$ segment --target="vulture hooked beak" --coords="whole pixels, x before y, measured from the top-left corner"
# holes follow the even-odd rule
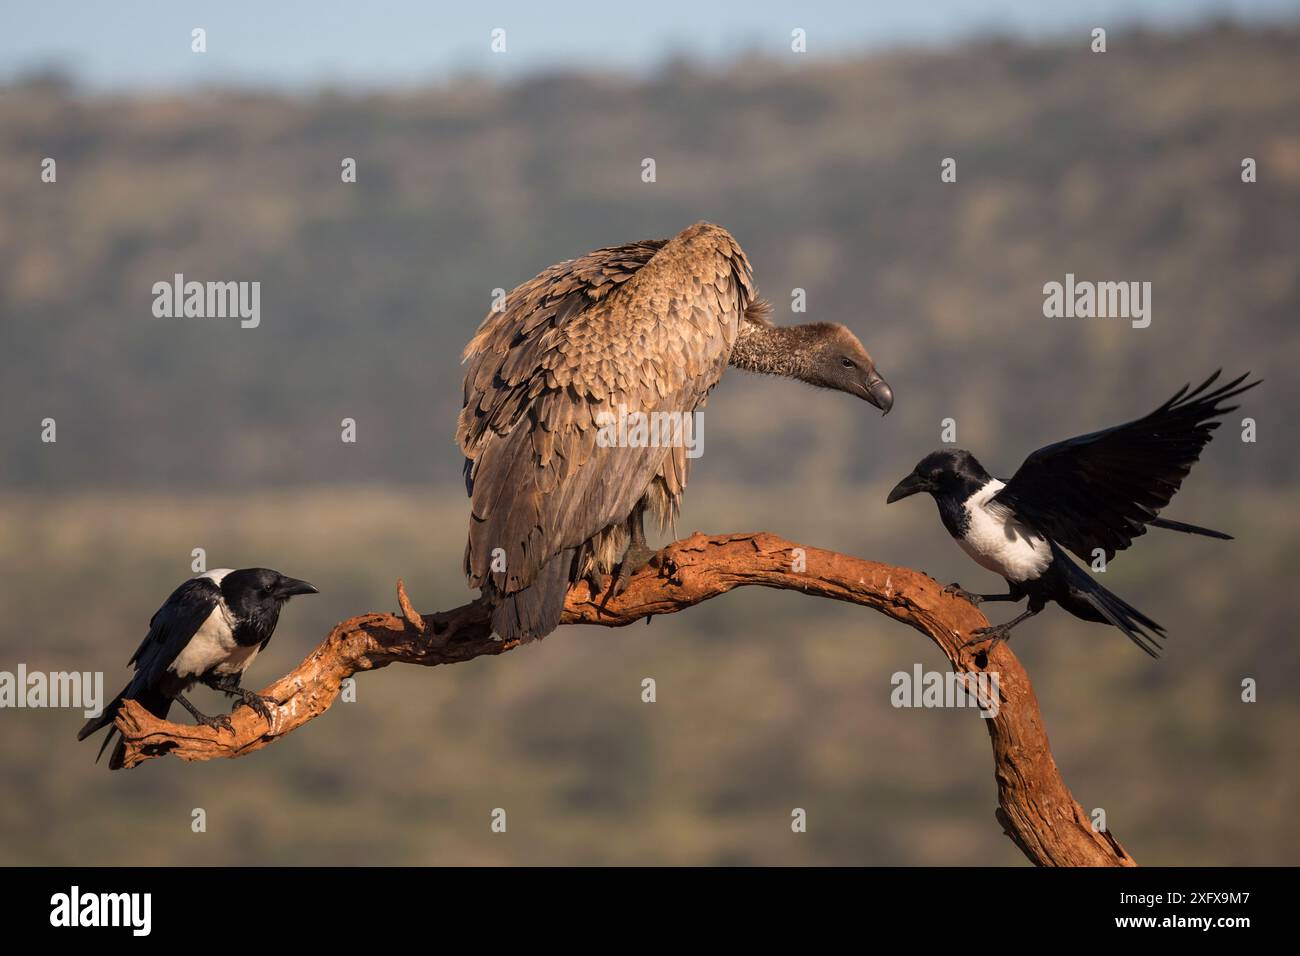
[[[892,389],[876,371],[872,368],[864,390],[866,400],[876,407],[882,410],[882,414],[888,414],[894,404],[894,398]]]
[[[887,504],[891,504],[902,499],[918,493],[931,490],[931,483],[922,476],[913,473],[904,478],[892,489],[887,498]]]

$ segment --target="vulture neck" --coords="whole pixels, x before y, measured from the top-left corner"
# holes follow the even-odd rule
[[[793,378],[805,378],[811,366],[811,346],[817,330],[810,326],[775,326],[763,322],[743,321],[740,325],[738,337],[729,359],[730,365],[747,371]]]

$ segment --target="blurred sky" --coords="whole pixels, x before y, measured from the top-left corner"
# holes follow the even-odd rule
[[[1039,39],[1098,25],[1112,28],[1141,23],[1168,29],[1222,16],[1246,23],[1290,19],[1300,14],[1300,0],[1053,0],[865,0],[752,0],[722,3],[681,0],[607,2],[433,2],[417,0],[288,0],[272,3],[265,0],[134,0],[112,3],[101,0],[0,0],[0,80],[9,80],[56,66],[94,90],[233,85],[297,87],[402,85],[441,80],[467,72],[505,78],[552,68],[648,70],[677,54],[714,62],[756,51],[788,53],[792,27],[806,29],[810,53],[838,53],[899,45],[932,45],[988,33]],[[198,25],[208,30],[208,53],[190,53],[190,30]],[[497,26],[507,30],[507,55],[489,52],[489,32]]]

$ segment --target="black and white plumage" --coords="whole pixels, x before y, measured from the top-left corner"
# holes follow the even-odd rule
[[[100,757],[117,730],[112,724],[124,700],[134,699],[158,718],[165,718],[174,699],[204,725],[231,729],[228,716],[209,717],[198,712],[182,694],[199,682],[234,697],[269,719],[269,712],[264,699],[240,686],[240,678],[274,633],[283,604],[294,595],[318,593],[313,585],[261,567],[238,570],[218,569],[193,578],[176,588],[151,619],[149,632],[127,664],[135,666],[135,675],[128,685],[104,708],[103,714],[88,721],[78,733],[78,741],[109,725],[110,729],[100,750]],[[125,749],[120,740],[110,759],[110,769],[121,768]]]
[[[953,585],[947,589],[975,602],[1029,600],[1028,609],[1012,621],[980,631],[984,638],[1002,641],[1013,627],[1054,601],[1078,618],[1116,626],[1147,653],[1156,657],[1165,629],[1103,587],[1065,553],[1069,550],[1090,563],[1100,552],[1108,561],[1152,527],[1230,540],[1224,533],[1159,517],[1210,440],[1222,417],[1237,408],[1221,404],[1260,384],[1256,381],[1244,384],[1247,374],[1213,389],[1219,371],[1193,391],[1187,386],[1150,414],[1128,423],[1046,446],[1032,453],[1006,483],[990,476],[969,451],[941,450],[926,457],[888,494],[889,504],[922,491],[935,498],[944,526],[972,560],[1008,581],[1008,595],[976,595]]]

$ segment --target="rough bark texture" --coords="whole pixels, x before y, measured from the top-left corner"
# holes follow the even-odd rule
[[[943,594],[941,585],[923,573],[810,547],[803,548],[767,533],[709,536],[698,534],[664,548],[654,563],[633,577],[624,593],[602,608],[583,582],[568,594],[563,622],[622,627],[649,616],[674,613],[741,586],[756,585],[840,600],[872,608],[925,634],[942,650],[958,673],[996,672],[1001,700],[995,717],[984,720],[992,742],[999,801],[996,817],[1006,833],[1033,863],[1041,865],[1134,866],[1134,862],[1113,835],[1093,831],[1089,818],[1067,789],[1053,758],[1032,686],[1021,664],[1007,645],[962,647],[973,631],[989,622],[967,601]],[[246,706],[232,713],[233,733],[159,720],[130,700],[115,720],[126,744],[126,768],[166,753],[189,761],[236,757],[259,750],[329,709],[349,675],[399,662],[433,666],[507,652],[516,645],[492,638],[488,609],[476,602],[442,613],[419,615],[398,581],[399,614],[367,613],[340,623],[298,667],[260,692],[276,701],[270,725]]]

